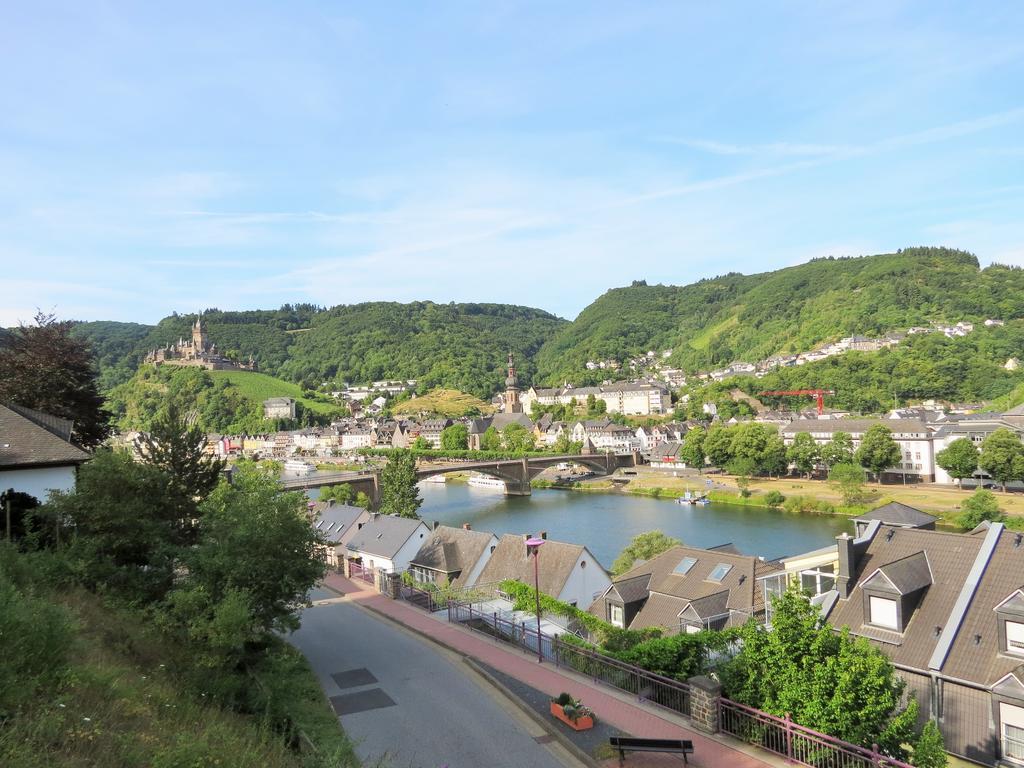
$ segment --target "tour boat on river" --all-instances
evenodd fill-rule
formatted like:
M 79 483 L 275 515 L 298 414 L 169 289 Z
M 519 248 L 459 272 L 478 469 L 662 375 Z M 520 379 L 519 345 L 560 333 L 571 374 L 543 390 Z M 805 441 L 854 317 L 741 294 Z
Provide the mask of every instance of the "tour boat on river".
M 468 480 L 468 485 L 472 487 L 482 488 L 505 491 L 506 487 L 505 482 L 497 478 L 478 473 L 472 473 Z
M 311 463 L 298 458 L 290 458 L 284 462 L 283 468 L 285 472 L 303 475 L 308 475 L 316 472 L 316 467 Z

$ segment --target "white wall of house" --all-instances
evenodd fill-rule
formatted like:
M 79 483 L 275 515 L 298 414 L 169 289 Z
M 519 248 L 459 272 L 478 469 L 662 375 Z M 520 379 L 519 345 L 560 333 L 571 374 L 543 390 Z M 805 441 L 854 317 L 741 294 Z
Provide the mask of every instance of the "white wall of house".
M 75 489 L 75 466 L 62 466 L 60 467 L 44 467 L 19 469 L 0 471 L 0 492 L 10 489 L 29 494 L 41 501 L 46 501 L 49 492 L 53 490 L 70 491 Z
M 391 558 L 360 551 L 354 552 L 349 551 L 349 556 L 359 556 L 365 566 L 375 569 L 382 568 L 394 573 L 399 573 L 408 569 L 410 561 L 419 551 L 429 530 L 425 524 L 421 523 L 407 540 Z
M 596 597 L 606 591 L 611 585 L 611 581 L 607 573 L 601 565 L 588 550 L 584 550 L 574 565 L 571 573 L 557 599 L 563 602 L 574 603 L 582 610 L 586 610 L 593 602 Z

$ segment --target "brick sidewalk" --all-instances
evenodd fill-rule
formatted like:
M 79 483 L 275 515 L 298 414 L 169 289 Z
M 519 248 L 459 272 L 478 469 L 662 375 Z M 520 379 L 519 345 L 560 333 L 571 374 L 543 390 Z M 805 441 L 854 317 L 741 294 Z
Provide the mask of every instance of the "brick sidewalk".
M 769 755 L 752 755 L 747 750 L 754 751 L 745 745 L 735 747 L 684 726 L 668 713 L 663 714 L 631 702 L 627 694 L 591 684 L 574 675 L 567 674 L 549 663 L 542 664 L 499 641 L 487 639 L 463 627 L 440 620 L 404 602 L 390 599 L 376 592 L 372 587 L 336 574 L 328 574 L 323 584 L 348 598 L 460 653 L 476 659 L 552 696 L 564 691 L 585 702 L 603 721 L 632 736 L 654 738 L 689 739 L 694 743 L 695 753 L 689 764 L 697 766 L 760 768 L 782 766 L 784 762 Z M 626 765 L 635 768 L 676 765 L 682 762 L 677 756 L 637 753 L 626 756 Z M 601 765 L 617 766 L 619 761 L 615 757 Z

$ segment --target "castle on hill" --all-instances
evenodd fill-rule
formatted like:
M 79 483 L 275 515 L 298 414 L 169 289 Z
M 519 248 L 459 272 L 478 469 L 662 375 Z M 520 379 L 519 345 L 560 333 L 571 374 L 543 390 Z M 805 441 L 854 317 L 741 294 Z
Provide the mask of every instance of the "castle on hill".
M 256 364 L 251 354 L 247 363 L 239 363 L 223 356 L 219 353 L 215 344 L 210 342 L 201 316 L 199 316 L 193 326 L 191 340 L 179 339 L 177 343 L 150 351 L 144 361 L 157 366 L 165 364 L 170 365 L 202 367 L 211 370 L 241 370 L 256 371 Z

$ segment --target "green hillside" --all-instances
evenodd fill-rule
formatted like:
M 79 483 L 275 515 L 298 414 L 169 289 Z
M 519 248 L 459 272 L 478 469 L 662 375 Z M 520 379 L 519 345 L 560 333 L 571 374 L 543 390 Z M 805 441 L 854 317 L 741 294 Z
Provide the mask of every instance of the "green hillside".
M 739 359 L 755 361 L 781 352 L 809 350 L 818 344 L 854 334 L 874 335 L 936 321 L 982 320 L 988 317 L 1011 319 L 1024 317 L 1024 270 L 996 265 L 981 270 L 976 257 L 966 252 L 940 248 L 915 248 L 896 253 L 854 258 L 827 258 L 772 272 L 747 276 L 734 273 L 682 287 L 641 284 L 610 290 L 585 309 L 575 321 L 564 327 L 543 347 L 537 361 L 540 380 L 549 384 L 565 379 L 587 381 L 585 362 L 605 358 L 624 359 L 650 349 L 672 349 L 671 363 L 689 370 L 706 370 Z
M 337 412 L 337 405 L 324 399 L 313 399 L 305 394 L 300 386 L 263 373 L 242 371 L 210 371 L 209 374 L 215 382 L 224 381 L 236 388 L 242 396 L 261 404 L 268 398 L 277 397 L 290 397 L 301 403 L 306 408 L 322 415 L 331 415 Z

